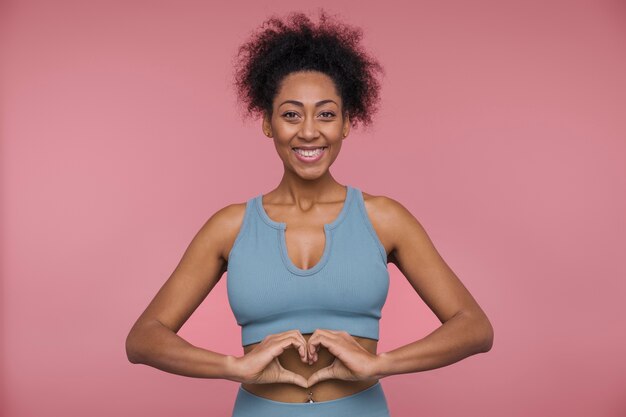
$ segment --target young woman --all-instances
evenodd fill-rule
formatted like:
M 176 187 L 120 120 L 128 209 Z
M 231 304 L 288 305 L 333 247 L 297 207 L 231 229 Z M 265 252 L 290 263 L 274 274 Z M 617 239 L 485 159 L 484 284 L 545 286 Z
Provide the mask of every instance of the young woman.
M 241 383 L 233 409 L 232 417 L 341 416 L 389 416 L 388 404 L 379 380 L 390 375 L 423 371 L 448 365 L 471 355 L 491 350 L 493 327 L 476 301 L 440 256 L 419 221 L 393 198 L 373 195 L 336 181 L 329 171 L 352 127 L 370 124 L 378 102 L 380 85 L 376 76 L 383 68 L 359 46 L 362 31 L 336 21 L 322 11 L 318 25 L 302 13 L 292 13 L 286 20 L 270 17 L 239 51 L 234 85 L 248 114 L 262 116 L 262 131 L 272 142 L 285 169 L 281 181 L 272 191 L 249 198 L 245 203 L 227 205 L 212 215 L 192 240 L 178 266 L 131 329 L 125 345 L 131 363 L 143 363 L 165 371 L 191 377 L 224 378 Z M 377 353 L 380 314 L 389 289 L 388 262 L 394 263 L 443 324 L 425 338 L 387 352 Z M 227 296 L 242 333 L 243 355 L 239 357 L 197 348 L 175 334 L 227 270 Z

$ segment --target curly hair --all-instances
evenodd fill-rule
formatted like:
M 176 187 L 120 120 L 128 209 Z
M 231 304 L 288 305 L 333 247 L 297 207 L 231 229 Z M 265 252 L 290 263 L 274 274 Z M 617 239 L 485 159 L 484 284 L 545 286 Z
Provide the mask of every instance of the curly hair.
M 371 124 L 373 115 L 378 109 L 380 86 L 377 73 L 384 75 L 384 70 L 380 63 L 365 52 L 359 43 L 363 35 L 362 29 L 338 22 L 321 9 L 319 22 L 316 26 L 303 12 L 291 12 L 284 21 L 275 15 L 269 17 L 251 37 L 248 41 L 240 46 L 234 60 L 235 69 L 234 84 L 239 100 L 243 105 L 244 116 L 259 116 L 266 112 L 272 116 L 273 101 L 284 77 L 293 72 L 310 70 L 324 73 L 332 79 L 343 102 L 343 113 L 349 115 L 351 124 L 354 128 L 360 124 L 367 126 Z

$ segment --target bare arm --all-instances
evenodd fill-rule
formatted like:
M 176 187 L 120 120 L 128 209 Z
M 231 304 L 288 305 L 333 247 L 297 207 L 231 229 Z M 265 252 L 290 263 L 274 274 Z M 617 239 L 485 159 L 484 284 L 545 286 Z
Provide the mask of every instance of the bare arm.
M 377 202 L 372 205 L 381 228 L 392 242 L 392 249 L 388 259 L 397 266 L 418 294 L 441 321 L 442 325 L 422 339 L 387 352 L 379 353 L 378 377 L 423 371 L 446 366 L 475 354 L 489 351 L 493 343 L 494 332 L 491 324 L 486 315 L 466 288 L 441 257 L 419 221 L 405 208 L 395 200 L 385 197 L 379 197 Z
M 223 208 L 210 217 L 194 237 L 174 271 L 132 327 L 126 339 L 126 351 L 129 362 L 148 365 L 170 373 L 199 378 L 219 378 L 237 380 L 234 368 L 235 357 L 207 350 L 193 345 L 176 334 L 179 330 L 215 286 L 227 268 L 228 255 L 224 252 L 229 251 L 243 220 L 244 210 L 243 205 L 234 204 Z

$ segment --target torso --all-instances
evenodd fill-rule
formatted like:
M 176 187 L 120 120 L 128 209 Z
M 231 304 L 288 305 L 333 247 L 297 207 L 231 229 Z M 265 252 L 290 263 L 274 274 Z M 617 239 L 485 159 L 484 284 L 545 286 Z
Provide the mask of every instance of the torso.
M 267 384 L 242 384 L 243 388 L 256 395 L 277 401 L 286 402 L 306 402 L 309 392 L 313 392 L 313 399 L 318 402 L 336 399 L 359 392 L 375 384 L 379 380 L 355 381 L 349 381 L 330 379 L 319 382 L 308 389 L 294 384 L 281 383 Z M 321 346 L 318 352 L 318 360 L 311 365 L 302 362 L 296 349 L 287 349 L 278 358 L 281 365 L 286 369 L 299 374 L 307 378 L 316 371 L 331 364 L 335 357 L 325 348 Z M 373 339 L 363 338 L 354 336 L 355 340 L 371 353 L 376 353 L 377 341 Z M 253 349 L 258 343 L 244 346 L 244 354 Z M 303 334 L 307 342 L 312 334 Z
M 288 223 L 290 231 L 287 251 L 294 264 L 303 268 L 309 268 L 321 258 L 325 244 L 322 224 L 327 223 L 334 218 L 341 209 L 343 201 L 339 201 L 333 210 L 329 209 L 323 218 L 315 218 L 311 215 L 300 214 L 291 218 L 287 215 L 272 214 L 270 207 L 266 206 L 266 210 L 271 217 Z M 354 381 L 330 379 L 322 381 L 307 389 L 294 384 L 283 383 L 261 384 L 241 384 L 244 389 L 258 396 L 276 401 L 300 403 L 305 402 L 309 396 L 309 392 L 313 392 L 313 398 L 316 402 L 333 400 L 357 393 L 375 384 L 379 380 Z M 306 378 L 318 370 L 331 364 L 336 357 L 321 345 L 318 354 L 318 360 L 311 365 L 302 362 L 296 349 L 288 349 L 278 356 L 278 360 L 285 369 L 299 374 Z M 381 210 L 380 203 L 376 197 L 363 192 L 363 197 L 368 215 L 377 234 L 387 253 L 391 252 L 391 242 L 377 217 Z M 376 354 L 378 341 L 374 339 L 353 336 L 356 341 L 371 353 Z M 244 354 L 252 350 L 258 343 L 244 346 Z M 303 334 L 306 341 L 310 338 L 311 334 Z M 316 229 L 311 224 L 319 224 Z M 389 262 L 393 261 L 390 256 Z

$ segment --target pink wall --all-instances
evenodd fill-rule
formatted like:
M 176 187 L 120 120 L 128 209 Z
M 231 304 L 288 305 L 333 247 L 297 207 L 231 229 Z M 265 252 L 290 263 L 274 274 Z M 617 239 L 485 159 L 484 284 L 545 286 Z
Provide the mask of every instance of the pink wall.
M 123 344 L 129 328 L 172 271 L 197 230 L 215 210 L 276 186 L 283 168 L 257 122 L 243 123 L 236 112 L 234 92 L 228 87 L 234 50 L 269 13 L 324 6 L 365 29 L 365 43 L 386 67 L 381 111 L 371 132 L 353 130 L 332 170 L 338 181 L 400 200 L 422 222 L 441 253 L 491 318 L 496 334 L 492 351 L 434 371 L 392 376 L 382 380 L 394 416 L 626 416 L 626 375 L 624 318 L 626 226 L 626 7 L 619 1 L 535 1 L 371 2 L 295 2 L 103 1 L 5 1 L 0 5 L 1 263 L 3 415 L 14 417 L 49 416 L 229 416 L 238 385 L 228 380 L 186 378 L 127 362 Z M 383 313 L 379 351 L 387 351 L 425 336 L 440 324 L 395 267 L 390 265 L 393 285 Z M 239 330 L 228 306 L 224 278 L 179 333 L 191 343 L 211 350 L 240 355 Z

